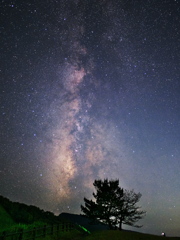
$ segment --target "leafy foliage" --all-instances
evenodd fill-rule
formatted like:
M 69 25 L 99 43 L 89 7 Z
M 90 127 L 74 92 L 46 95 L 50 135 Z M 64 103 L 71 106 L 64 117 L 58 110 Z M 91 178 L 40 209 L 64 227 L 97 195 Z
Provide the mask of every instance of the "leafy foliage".
M 90 200 L 84 197 L 85 206 L 81 205 L 81 209 L 84 213 L 84 214 L 90 218 L 94 221 L 100 220 L 102 222 L 108 224 L 110 229 L 118 227 L 120 229 L 122 228 L 122 224 L 125 224 L 136 227 L 142 227 L 135 223 L 144 216 L 145 212 L 140 210 L 140 207 L 136 206 L 136 203 L 141 199 L 141 193 L 136 194 L 133 190 L 129 191 L 123 189 L 119 187 L 119 180 L 111 180 L 105 179 L 104 181 L 100 180 L 95 180 L 93 184 L 96 190 L 96 193 L 92 193 L 96 201 Z

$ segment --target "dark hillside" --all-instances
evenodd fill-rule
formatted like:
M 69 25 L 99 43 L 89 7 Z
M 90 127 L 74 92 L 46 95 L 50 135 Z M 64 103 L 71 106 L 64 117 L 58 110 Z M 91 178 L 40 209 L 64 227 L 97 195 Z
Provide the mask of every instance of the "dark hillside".
M 4 208 L 0 205 L 0 225 L 2 229 L 6 228 L 14 224 L 14 222 L 12 218 L 11 217 Z
M 25 204 L 16 202 L 13 202 L 6 198 L 2 196 L 0 196 L 0 205 L 6 212 L 15 223 L 30 224 L 35 223 L 33 222 L 41 221 L 47 223 L 53 223 L 58 222 L 58 217 L 53 214 L 54 213 L 49 212 L 45 212 L 45 211 L 34 206 L 29 206 Z M 2 216 L 2 222 L 3 220 L 4 216 L 3 218 Z
M 61 213 L 59 216 L 59 219 L 63 221 L 66 221 L 83 226 L 85 228 L 89 231 L 91 232 L 101 230 L 105 230 L 109 229 L 108 226 L 102 223 L 98 222 L 96 222 L 96 224 L 91 221 L 93 220 L 91 220 L 85 216 L 76 214 L 65 213 Z

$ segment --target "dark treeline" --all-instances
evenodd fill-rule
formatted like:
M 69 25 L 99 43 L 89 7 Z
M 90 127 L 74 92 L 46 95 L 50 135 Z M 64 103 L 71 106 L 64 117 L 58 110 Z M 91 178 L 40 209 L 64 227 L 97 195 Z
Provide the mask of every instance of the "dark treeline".
M 0 204 L 10 216 L 12 218 L 14 222 L 18 223 L 27 224 L 31 224 L 38 221 L 46 223 L 54 223 L 59 222 L 58 219 L 59 218 L 52 213 L 53 212 L 45 211 L 35 206 L 30 205 L 29 207 L 28 205 L 21 203 L 17 202 L 13 202 L 6 198 L 2 196 L 0 196 Z

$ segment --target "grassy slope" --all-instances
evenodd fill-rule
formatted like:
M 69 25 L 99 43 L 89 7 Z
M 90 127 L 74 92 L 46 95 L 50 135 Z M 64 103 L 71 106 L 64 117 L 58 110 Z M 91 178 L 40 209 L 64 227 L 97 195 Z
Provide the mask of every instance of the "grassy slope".
M 14 225 L 14 221 L 13 220 L 3 207 L 0 205 L 0 231 L 2 231 L 8 228 L 13 225 Z
M 123 231 L 112 231 L 114 230 L 109 231 L 109 230 L 94 232 L 88 236 L 85 236 L 81 233 L 75 230 L 74 231 L 66 233 L 59 234 L 58 236 L 55 235 L 51 237 L 50 236 L 45 239 L 37 239 L 40 240 L 83 240 L 158 240 L 162 239 L 175 240 L 180 240 L 180 237 L 169 237 L 163 238 L 162 236 L 158 236 L 140 233 Z
M 123 231 L 117 231 L 109 230 L 94 232 L 88 236 L 85 236 L 81 233 L 75 230 L 74 231 L 66 233 L 59 234 L 59 236 L 55 236 L 51 237 L 49 235 L 49 239 L 37 239 L 40 240 L 83 240 L 158 240 L 162 239 L 175 240 L 180 240 L 180 237 L 167 237 L 165 238 L 161 236 L 158 236 L 147 234 L 133 232 Z
M 116 231 L 110 230 L 112 231 L 103 231 L 95 232 L 88 236 L 83 239 L 90 240 L 157 240 L 162 239 L 162 236 L 157 236 L 146 234 L 138 233 L 134 232 L 120 231 Z M 180 237 L 174 238 L 176 237 L 167 237 L 164 239 L 175 240 L 180 240 Z

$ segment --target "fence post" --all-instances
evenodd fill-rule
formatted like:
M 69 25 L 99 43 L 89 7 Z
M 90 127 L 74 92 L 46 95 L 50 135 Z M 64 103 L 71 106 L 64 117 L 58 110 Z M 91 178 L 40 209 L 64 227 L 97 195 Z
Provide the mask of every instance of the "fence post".
M 67 223 L 66 226 L 66 232 L 68 232 L 69 227 L 69 223 Z
M 46 235 L 46 225 L 44 225 L 43 230 L 43 237 L 47 236 Z
M 5 240 L 6 236 L 6 231 L 3 231 L 2 236 L 2 240 Z
M 57 237 L 59 233 L 59 224 L 57 224 Z
M 68 223 L 67 226 L 66 230 L 68 233 L 69 229 L 70 223 Z
M 53 224 L 51 227 L 51 235 L 53 235 Z
M 36 236 L 36 227 L 34 227 L 33 230 L 33 240 L 35 240 Z
M 69 230 L 73 230 L 74 228 L 74 226 L 71 222 L 71 229 Z
M 19 240 L 22 240 L 23 238 L 23 229 L 18 230 L 20 231 L 19 234 Z
M 66 231 L 65 230 L 65 223 L 62 223 L 62 232 Z

